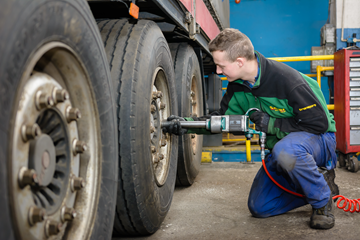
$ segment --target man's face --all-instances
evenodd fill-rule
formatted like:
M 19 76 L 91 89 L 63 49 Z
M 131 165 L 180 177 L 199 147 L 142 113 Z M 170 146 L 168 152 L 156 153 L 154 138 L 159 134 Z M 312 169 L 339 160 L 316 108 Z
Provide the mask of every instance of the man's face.
M 240 68 L 241 62 L 237 61 L 232 62 L 227 59 L 225 51 L 214 51 L 213 53 L 212 51 L 213 58 L 216 65 L 216 73 L 220 75 L 222 75 L 221 74 L 226 76 L 228 81 L 231 82 L 236 80 L 240 78 L 241 73 L 241 69 Z

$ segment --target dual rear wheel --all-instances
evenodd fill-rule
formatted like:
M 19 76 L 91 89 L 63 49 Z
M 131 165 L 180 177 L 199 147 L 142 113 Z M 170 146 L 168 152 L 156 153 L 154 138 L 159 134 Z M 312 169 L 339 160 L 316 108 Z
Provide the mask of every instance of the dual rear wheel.
M 114 228 L 114 235 L 147 235 L 155 232 L 160 226 L 170 208 L 176 179 L 180 179 L 182 185 L 191 185 L 198 172 L 201 154 L 201 144 L 195 145 L 203 138 L 197 137 L 198 141 L 190 136 L 184 137 L 186 143 L 180 138 L 180 149 L 188 148 L 188 156 L 184 156 L 184 150 L 181 150 L 181 155 L 178 163 L 178 136 L 164 134 L 161 129 L 161 122 L 166 120 L 170 115 L 190 116 L 192 113 L 202 115 L 201 89 L 200 78 L 200 70 L 197 58 L 192 48 L 187 45 L 181 45 L 180 52 L 185 51 L 185 57 L 172 58 L 172 45 L 169 47 L 162 33 L 153 21 L 139 20 L 136 25 L 131 23 L 126 19 L 118 20 L 100 20 L 98 24 L 104 44 L 111 72 L 118 119 L 119 149 L 119 172 L 116 213 Z M 190 69 L 184 68 L 178 69 L 177 65 L 184 65 L 185 60 Z M 187 97 L 183 104 L 178 104 L 184 94 Z M 197 163 L 191 164 L 196 154 Z M 176 59 L 175 64 L 175 72 L 172 59 Z M 184 77 L 184 71 L 191 71 Z M 180 113 L 178 109 L 185 108 Z M 182 88 L 184 84 L 186 88 Z

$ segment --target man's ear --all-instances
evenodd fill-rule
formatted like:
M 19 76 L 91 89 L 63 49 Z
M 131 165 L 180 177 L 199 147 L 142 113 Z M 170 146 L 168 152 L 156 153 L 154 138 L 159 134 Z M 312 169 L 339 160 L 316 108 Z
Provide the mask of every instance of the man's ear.
M 241 67 L 244 65 L 245 59 L 246 58 L 242 58 L 240 57 L 235 60 L 236 61 L 238 66 Z

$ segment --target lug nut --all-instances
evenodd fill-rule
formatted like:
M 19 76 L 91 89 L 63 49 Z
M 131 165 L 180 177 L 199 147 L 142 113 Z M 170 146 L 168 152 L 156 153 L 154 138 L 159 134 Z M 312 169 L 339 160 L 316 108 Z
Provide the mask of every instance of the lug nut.
M 77 213 L 74 208 L 69 208 L 65 206 L 61 209 L 61 221 L 63 222 L 68 221 L 72 221 L 77 215 Z
M 49 237 L 55 235 L 56 235 L 60 232 L 62 225 L 62 224 L 56 221 L 52 220 L 47 220 L 45 226 L 45 231 L 47 236 Z
M 157 92 L 153 92 L 152 95 L 153 100 L 155 100 L 159 97 L 157 97 Z
M 26 167 L 22 167 L 19 172 L 18 177 L 18 182 L 20 187 L 23 188 L 28 185 L 34 185 L 36 182 L 37 184 L 37 175 L 35 170 L 31 169 L 27 169 Z
M 191 138 L 194 139 L 196 137 L 195 134 L 191 134 Z
M 153 105 L 151 105 L 151 109 L 150 109 L 152 114 L 155 113 L 156 109 L 157 108 Z
M 152 161 L 153 159 L 153 163 L 158 163 L 159 161 L 159 157 L 157 156 L 153 156 Z
M 191 97 L 194 97 L 195 96 L 195 92 L 193 91 L 191 91 Z
M 166 105 L 165 103 L 160 103 L 160 109 L 165 109 Z
M 40 110 L 44 108 L 48 108 L 53 106 L 54 105 L 54 101 L 52 97 L 53 96 L 48 96 L 47 94 L 40 91 L 39 90 L 36 94 L 36 99 L 35 101 L 37 109 Z
M 75 139 L 73 142 L 73 153 L 75 157 L 78 154 L 84 153 L 87 150 L 87 146 L 85 142 Z
M 161 145 L 162 147 L 166 146 L 166 140 L 162 139 L 161 140 Z
M 163 93 L 160 91 L 156 91 L 158 92 L 154 92 L 152 93 L 152 97 L 155 101 L 157 98 L 162 98 L 163 97 Z
M 53 92 L 53 98 L 55 101 L 55 103 L 58 103 L 63 102 L 69 99 L 69 93 L 64 89 L 59 89 L 55 88 Z
M 78 191 L 85 187 L 86 185 L 86 183 L 84 179 L 80 177 L 73 177 L 71 180 L 71 189 L 73 192 Z
M 69 124 L 72 121 L 76 121 L 81 118 L 81 114 L 78 108 L 73 108 L 69 106 L 66 110 L 66 118 Z
M 155 128 L 152 126 L 150 126 L 150 132 L 153 133 L 155 132 Z
M 163 96 L 163 93 L 160 91 L 157 92 L 157 97 L 160 98 L 164 97 Z
M 156 152 L 156 147 L 155 146 L 151 146 L 151 152 L 154 153 Z
M 162 160 L 164 159 L 164 155 L 163 154 L 159 154 L 159 159 Z
M 32 139 L 33 139 L 38 136 L 41 135 L 41 130 L 39 126 L 36 123 L 32 125 L 23 125 L 21 128 L 21 135 L 24 142 L 26 142 Z
M 28 215 L 28 220 L 31 226 L 37 223 L 38 222 L 42 222 L 44 220 L 46 213 L 45 209 L 36 207 L 30 207 Z

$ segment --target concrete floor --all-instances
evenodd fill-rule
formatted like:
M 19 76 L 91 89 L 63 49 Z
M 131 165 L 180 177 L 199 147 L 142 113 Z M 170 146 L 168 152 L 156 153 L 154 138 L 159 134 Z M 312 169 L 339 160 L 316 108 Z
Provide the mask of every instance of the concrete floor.
M 201 165 L 201 170 L 193 186 L 186 188 L 176 188 L 171 208 L 161 227 L 156 233 L 149 237 L 135 238 L 151 240 L 160 239 L 264 239 L 272 240 L 289 239 L 304 239 L 308 240 L 315 239 L 360 239 L 360 213 L 346 213 L 336 207 L 335 214 L 336 220 L 335 227 L 329 230 L 315 230 L 308 227 L 312 208 L 308 205 L 294 210 L 282 215 L 264 219 L 260 219 L 252 217 L 247 207 L 247 198 L 253 179 L 262 163 L 249 164 L 237 163 L 212 163 Z M 337 167 L 335 181 L 339 186 L 341 194 L 349 198 L 360 198 L 360 172 L 352 173 Z

